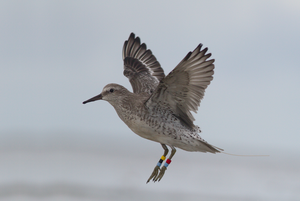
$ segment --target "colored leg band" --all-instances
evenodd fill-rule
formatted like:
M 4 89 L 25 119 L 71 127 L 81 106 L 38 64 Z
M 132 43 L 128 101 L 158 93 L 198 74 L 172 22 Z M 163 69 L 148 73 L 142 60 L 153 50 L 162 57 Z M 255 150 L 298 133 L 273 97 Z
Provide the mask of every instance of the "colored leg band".
M 170 158 L 169 160 L 168 158 L 164 165 L 166 168 L 168 167 L 171 162 Z
M 157 164 L 158 167 L 160 167 L 163 162 L 164 161 L 166 157 L 164 156 L 163 155 Z
M 163 161 L 161 158 L 157 164 L 158 167 L 160 167 Z

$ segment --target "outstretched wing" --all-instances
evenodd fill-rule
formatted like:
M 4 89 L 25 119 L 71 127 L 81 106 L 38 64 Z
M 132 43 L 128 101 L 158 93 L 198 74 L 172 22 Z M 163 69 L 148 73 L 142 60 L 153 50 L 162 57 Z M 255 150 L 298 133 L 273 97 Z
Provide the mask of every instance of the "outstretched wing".
M 155 104 L 162 104 L 170 108 L 176 117 L 178 117 L 181 121 L 184 124 L 188 127 L 193 129 L 195 127 L 193 123 L 195 119 L 191 113 L 191 111 L 196 112 L 204 95 L 205 90 L 210 83 L 213 78 L 212 76 L 214 73 L 214 64 L 213 66 L 214 59 L 207 60 L 212 54 L 206 54 L 207 48 L 201 50 L 202 44 L 200 44 L 193 52 L 189 52 L 186 56 L 165 78 L 161 80 L 158 86 L 155 91 L 146 103 L 146 107 L 151 107 Z
M 123 74 L 128 78 L 132 86 L 134 93 L 139 93 L 146 92 L 152 94 L 158 85 L 160 80 L 162 80 L 165 76 L 164 72 L 156 58 L 148 48 L 148 51 L 145 43 L 141 44 L 139 36 L 135 38 L 134 33 L 131 33 L 128 40 L 124 42 L 123 50 L 124 70 Z

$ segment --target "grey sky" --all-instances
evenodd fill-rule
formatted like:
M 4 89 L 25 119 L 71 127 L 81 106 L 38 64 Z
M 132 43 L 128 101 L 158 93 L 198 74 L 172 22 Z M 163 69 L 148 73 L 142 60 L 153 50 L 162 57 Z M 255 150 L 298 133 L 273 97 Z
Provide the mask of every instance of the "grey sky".
M 56 130 L 81 131 L 86 133 L 99 131 L 103 137 L 108 137 L 101 131 L 117 133 L 112 137 L 131 135 L 136 138 L 117 116 L 113 108 L 106 102 L 96 102 L 84 106 L 81 102 L 99 93 L 107 83 L 119 83 L 131 90 L 129 82 L 123 75 L 121 52 L 123 43 L 133 31 L 152 51 L 168 74 L 183 57 L 200 43 L 207 47 L 216 61 L 214 79 L 207 90 L 196 117 L 196 124 L 200 126 L 203 132 L 201 136 L 213 144 L 227 150 L 222 144 L 238 144 L 247 146 L 276 147 L 299 151 L 299 119 L 300 53 L 300 5 L 299 1 L 288 1 L 183 1 L 104 1 L 0 1 L 0 89 L 1 93 L 0 106 L 0 136 L 12 131 L 33 131 Z

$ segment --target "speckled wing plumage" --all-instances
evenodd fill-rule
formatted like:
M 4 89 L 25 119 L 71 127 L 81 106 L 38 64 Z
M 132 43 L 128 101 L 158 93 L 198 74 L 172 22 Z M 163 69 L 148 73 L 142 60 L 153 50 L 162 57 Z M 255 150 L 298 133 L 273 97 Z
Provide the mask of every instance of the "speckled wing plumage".
M 151 94 L 155 90 L 158 85 L 160 80 L 162 80 L 165 76 L 164 72 L 156 58 L 149 49 L 147 50 L 146 44 L 140 44 L 140 38 L 131 33 L 128 40 L 124 42 L 123 50 L 124 70 L 124 74 L 129 80 L 132 86 L 134 93 L 140 93 L 145 92 Z
M 213 66 L 214 59 L 207 60 L 212 54 L 206 54 L 207 48 L 201 50 L 202 44 L 200 44 L 193 52 L 189 52 L 183 60 L 163 79 L 161 81 L 155 91 L 146 103 L 146 107 L 151 107 L 152 104 L 161 104 L 165 105 L 171 109 L 175 116 L 179 118 L 183 124 L 192 129 L 196 126 L 193 124 L 194 118 L 190 111 L 196 112 L 204 95 L 205 90 L 210 83 L 213 78 L 212 76 L 214 73 L 214 64 Z

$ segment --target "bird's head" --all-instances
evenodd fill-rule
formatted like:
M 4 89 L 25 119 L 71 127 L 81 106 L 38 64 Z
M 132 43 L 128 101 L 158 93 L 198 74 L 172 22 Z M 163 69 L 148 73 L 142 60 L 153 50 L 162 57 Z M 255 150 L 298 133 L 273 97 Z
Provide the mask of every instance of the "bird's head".
M 120 102 L 126 94 L 126 93 L 130 93 L 126 88 L 120 85 L 116 84 L 109 84 L 105 86 L 100 94 L 83 102 L 83 104 L 87 104 L 86 103 L 95 101 L 100 100 L 105 100 L 107 101 L 114 106 L 116 104 L 120 103 Z

